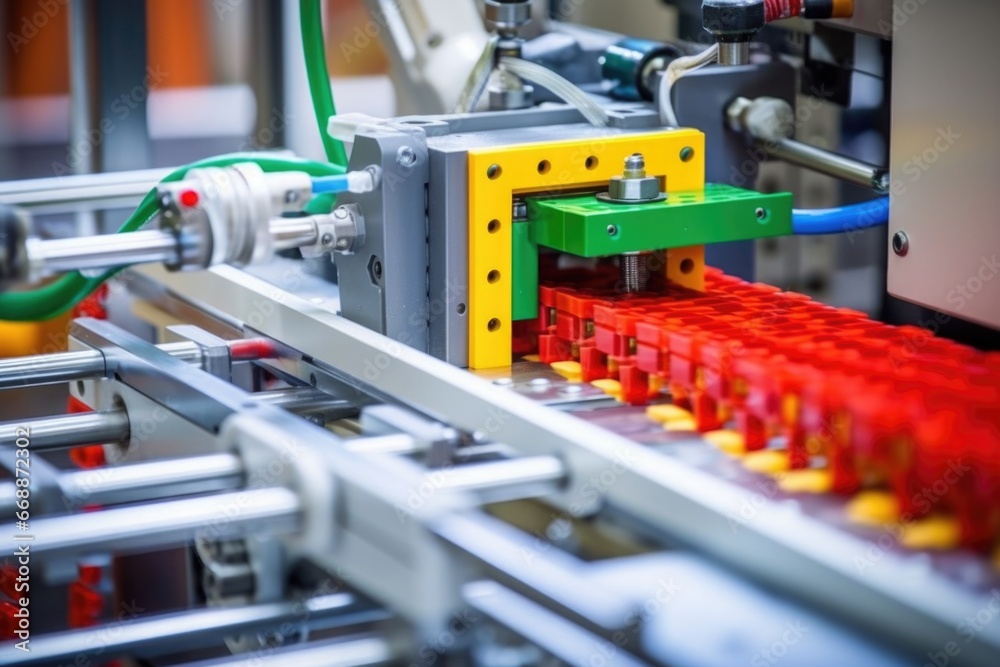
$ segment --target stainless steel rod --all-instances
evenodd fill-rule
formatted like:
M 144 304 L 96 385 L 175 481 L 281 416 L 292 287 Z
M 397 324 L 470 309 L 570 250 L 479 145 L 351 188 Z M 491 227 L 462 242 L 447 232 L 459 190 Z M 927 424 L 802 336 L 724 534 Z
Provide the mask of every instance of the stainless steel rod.
M 128 233 L 46 240 L 30 239 L 27 246 L 29 261 L 33 268 L 33 275 L 40 277 L 49 276 L 76 270 L 103 269 L 141 263 L 164 262 L 170 264 L 178 261 L 181 248 L 177 237 L 170 232 L 158 230 L 146 230 Z
M 111 410 L 105 411 L 63 415 L 0 423 L 0 451 L 14 446 L 19 438 L 26 438 L 32 451 L 36 452 L 61 449 L 91 444 L 120 443 L 127 444 L 130 432 L 130 424 L 126 410 Z M 252 394 L 253 399 L 294 412 L 308 412 L 341 410 L 352 413 L 355 407 L 347 401 L 333 398 L 319 390 L 311 388 L 295 388 Z
M 880 194 L 887 194 L 890 185 L 889 174 L 885 169 L 820 148 L 791 139 L 785 139 L 775 143 L 765 143 L 761 146 L 774 156 L 795 165 L 864 187 L 869 188 Z
M 284 250 L 313 244 L 317 242 L 318 229 L 314 221 L 307 217 L 305 218 L 275 218 L 270 221 L 270 232 L 274 246 L 276 250 Z
M 226 608 L 209 608 L 143 618 L 134 616 L 134 609 L 125 607 L 117 612 L 125 618 L 126 622 L 115 622 L 112 632 L 101 632 L 101 628 L 87 628 L 31 637 L 30 653 L 15 649 L 13 641 L 0 645 L 0 664 L 37 665 L 72 663 L 83 658 L 91 664 L 122 656 L 154 656 L 176 652 L 178 647 L 197 648 L 220 646 L 224 637 L 245 632 L 276 630 L 290 624 L 294 630 L 305 629 L 314 630 L 349 627 L 361 624 L 387 620 L 391 614 L 358 599 L 349 593 L 337 593 L 303 601 L 278 602 Z M 95 642 L 95 633 L 100 633 L 101 641 Z
M 389 638 L 377 636 L 368 636 L 360 638 L 327 640 L 268 652 L 268 656 L 277 659 L 276 664 L 300 667 L 370 667 L 387 664 L 395 657 Z M 182 667 L 246 667 L 250 661 L 246 655 L 233 656 L 187 664 Z
M 81 351 L 36 355 L 0 360 L 0 389 L 58 383 L 99 376 L 105 372 L 105 364 L 103 354 L 96 350 L 83 350 Z M 194 363 L 201 363 L 201 348 L 193 342 L 178 342 L 160 345 L 160 349 L 183 361 Z
M 67 502 L 76 508 L 82 505 L 110 505 L 141 501 L 149 501 L 191 494 L 230 491 L 241 487 L 244 480 L 242 463 L 238 456 L 231 454 L 214 454 L 205 456 L 160 460 L 62 473 L 59 477 L 59 485 Z
M 556 491 L 565 479 L 566 471 L 562 461 L 554 456 L 537 456 L 460 466 L 427 474 L 428 482 L 442 488 L 475 493 L 483 502 L 499 502 L 547 495 Z
M 351 451 L 368 454 L 390 454 L 402 456 L 426 451 L 428 445 L 406 434 L 393 434 L 374 437 L 352 439 L 345 442 L 344 447 Z
M 61 449 L 85 445 L 117 442 L 127 444 L 130 431 L 128 416 L 124 409 L 104 412 L 90 412 L 0 423 L 0 451 L 10 451 L 21 437 L 28 441 L 28 448 L 33 452 Z
M 135 199 L 136 203 L 161 180 L 170 173 L 173 169 L 151 169 L 134 171 L 79 175 L 5 182 L 0 184 L 0 202 L 27 207 L 47 207 L 108 200 Z
M 299 498 L 292 492 L 283 488 L 267 488 L 103 510 L 82 515 L 71 515 L 36 519 L 31 521 L 31 552 L 40 554 L 49 553 L 64 559 L 105 551 L 117 552 L 154 549 L 191 542 L 198 537 L 208 537 L 213 540 L 236 539 L 251 533 L 291 533 L 299 529 L 301 508 Z M 7 523 L 0 530 L 12 535 L 28 535 Z

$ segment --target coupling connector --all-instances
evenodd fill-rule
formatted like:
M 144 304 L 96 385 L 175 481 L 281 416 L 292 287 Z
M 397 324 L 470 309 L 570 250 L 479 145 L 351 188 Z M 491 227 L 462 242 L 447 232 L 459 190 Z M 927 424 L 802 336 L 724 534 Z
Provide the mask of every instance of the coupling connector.
M 266 173 L 255 163 L 242 163 L 224 168 L 191 169 L 182 181 L 161 185 L 157 192 L 161 213 L 159 220 L 160 227 L 178 233 L 193 232 L 202 242 L 188 250 L 171 269 L 202 268 L 219 264 L 227 264 L 239 267 L 268 260 L 274 251 L 270 227 L 271 220 L 285 213 L 301 211 L 312 195 L 313 184 L 309 174 L 297 171 Z
M 340 254 L 349 255 L 362 246 L 365 240 L 365 230 L 364 219 L 359 206 L 355 204 L 347 204 L 338 207 L 329 214 L 310 216 L 309 221 L 315 225 L 316 234 L 314 243 L 299 247 L 303 258 L 314 258 L 335 252 Z

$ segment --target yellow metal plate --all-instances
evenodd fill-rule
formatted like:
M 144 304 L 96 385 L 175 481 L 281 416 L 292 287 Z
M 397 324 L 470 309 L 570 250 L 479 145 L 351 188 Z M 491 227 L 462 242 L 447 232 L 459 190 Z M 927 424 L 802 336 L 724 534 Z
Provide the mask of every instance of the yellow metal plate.
M 469 150 L 469 365 L 472 369 L 510 366 L 512 339 L 511 301 L 512 295 L 512 202 L 516 195 L 541 192 L 552 193 L 603 185 L 622 171 L 625 157 L 639 151 L 645 156 L 648 174 L 660 177 L 667 192 L 704 189 L 704 135 L 697 130 L 677 129 L 648 133 L 617 134 L 576 140 Z

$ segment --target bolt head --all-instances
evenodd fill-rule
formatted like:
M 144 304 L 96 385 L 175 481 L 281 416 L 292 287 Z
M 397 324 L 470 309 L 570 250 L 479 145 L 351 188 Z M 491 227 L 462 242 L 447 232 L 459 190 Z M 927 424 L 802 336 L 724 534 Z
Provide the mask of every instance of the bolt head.
M 909 248 L 909 240 L 907 234 L 902 231 L 898 231 L 893 235 L 892 242 L 892 249 L 897 256 L 903 257 L 907 255 Z
M 330 245 L 333 241 L 333 236 L 330 234 L 324 234 L 321 238 L 322 245 L 326 246 Z
M 402 167 L 408 167 L 413 165 L 418 160 L 415 151 L 409 146 L 403 146 L 398 149 L 396 159 L 398 165 Z

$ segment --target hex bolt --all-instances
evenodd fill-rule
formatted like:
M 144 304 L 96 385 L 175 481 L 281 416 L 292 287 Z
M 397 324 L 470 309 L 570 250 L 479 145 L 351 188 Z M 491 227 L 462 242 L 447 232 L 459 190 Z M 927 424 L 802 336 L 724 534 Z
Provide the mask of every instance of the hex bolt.
M 634 153 L 625 159 L 623 178 L 644 178 L 646 175 L 644 156 L 640 153 Z
M 399 148 L 397 152 L 396 159 L 397 164 L 402 167 L 411 167 L 417 160 L 417 156 L 413 149 L 409 146 L 404 145 Z
M 892 242 L 892 249 L 897 256 L 903 257 L 907 255 L 910 243 L 907 234 L 903 231 L 898 231 L 893 235 Z

